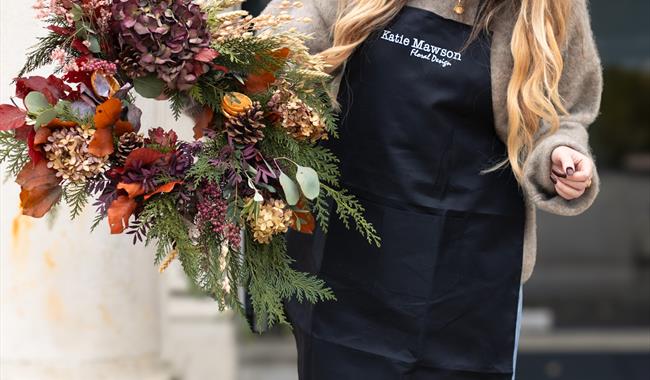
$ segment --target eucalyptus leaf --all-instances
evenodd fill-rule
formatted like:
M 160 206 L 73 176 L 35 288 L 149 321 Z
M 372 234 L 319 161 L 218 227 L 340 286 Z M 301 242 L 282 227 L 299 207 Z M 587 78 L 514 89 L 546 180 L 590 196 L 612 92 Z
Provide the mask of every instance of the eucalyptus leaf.
M 45 125 L 49 123 L 55 118 L 57 117 L 57 113 L 55 109 L 51 108 L 47 109 L 40 113 L 36 119 L 35 123 L 36 127 L 41 127 L 39 126 Z
M 320 185 L 319 178 L 317 172 L 313 169 L 309 167 L 305 167 L 298 165 L 296 175 L 296 179 L 302 191 L 306 198 L 313 200 L 317 198 L 320 192 Z
M 272 193 L 277 193 L 277 190 L 272 186 L 261 182 L 257 184 L 259 185 L 258 186 L 267 190 Z
M 93 53 L 99 53 L 102 51 L 101 50 L 98 38 L 94 35 L 88 34 L 87 39 L 87 40 L 90 44 L 87 48 Z
M 75 21 L 79 21 L 82 19 L 83 15 L 83 10 L 80 5 L 76 4 L 73 3 L 70 11 L 73 17 L 74 22 Z
M 163 81 L 154 75 L 149 75 L 141 77 L 135 78 L 133 82 L 136 92 L 142 96 L 146 98 L 156 98 L 161 95 L 164 89 L 165 85 Z
M 284 192 L 287 203 L 292 206 L 296 205 L 298 203 L 300 196 L 300 191 L 297 184 L 288 176 L 283 172 L 281 172 L 279 179 L 281 185 Z
M 38 113 L 43 111 L 43 110 L 51 107 L 48 101 L 44 95 L 40 92 L 36 91 L 32 91 L 25 97 L 24 102 L 29 112 L 34 113 Z

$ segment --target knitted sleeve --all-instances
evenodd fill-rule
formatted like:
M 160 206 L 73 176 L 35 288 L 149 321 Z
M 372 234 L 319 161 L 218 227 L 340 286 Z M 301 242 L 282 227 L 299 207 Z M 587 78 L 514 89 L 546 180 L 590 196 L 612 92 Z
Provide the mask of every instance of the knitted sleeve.
M 586 0 L 572 2 L 573 8 L 572 15 L 569 20 L 568 43 L 564 56 L 564 69 L 560 85 L 560 93 L 564 100 L 568 114 L 561 116 L 560 129 L 555 133 L 539 140 L 529 155 L 523 169 L 524 175 L 523 187 L 529 195 L 538 208 L 558 215 L 577 215 L 589 208 L 597 196 L 600 186 L 599 177 L 595 167 L 591 187 L 587 189 L 583 195 L 573 200 L 566 200 L 555 192 L 554 185 L 550 179 L 551 161 L 551 153 L 556 147 L 564 145 L 574 149 L 594 159 L 588 141 L 588 127 L 596 118 L 599 111 L 602 88 L 602 67 L 593 36 Z

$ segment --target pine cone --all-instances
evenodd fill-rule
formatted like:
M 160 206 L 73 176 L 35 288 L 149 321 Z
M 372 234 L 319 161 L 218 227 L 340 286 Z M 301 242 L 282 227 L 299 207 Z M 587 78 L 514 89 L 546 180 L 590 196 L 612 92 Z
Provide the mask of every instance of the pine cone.
M 124 134 L 119 137 L 119 140 L 115 155 L 115 159 L 118 164 L 122 164 L 126 161 L 126 157 L 134 150 L 143 146 L 144 144 L 144 137 L 140 135 L 135 132 L 130 132 Z
M 224 124 L 226 132 L 231 139 L 236 143 L 244 145 L 252 145 L 264 138 L 263 128 L 266 126 L 262 121 L 264 116 L 260 102 L 254 102 L 251 107 L 244 112 L 234 117 L 228 117 Z
M 136 58 L 138 56 L 135 49 L 129 46 L 124 46 L 119 55 L 119 66 L 129 78 L 136 78 L 145 75 L 146 73 L 139 64 Z

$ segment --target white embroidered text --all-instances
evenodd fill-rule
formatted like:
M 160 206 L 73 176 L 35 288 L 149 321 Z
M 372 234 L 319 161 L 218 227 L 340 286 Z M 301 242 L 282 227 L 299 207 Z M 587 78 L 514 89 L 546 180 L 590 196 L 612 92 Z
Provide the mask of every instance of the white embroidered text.
M 459 52 L 437 46 L 420 39 L 407 37 L 402 34 L 392 32 L 388 30 L 384 30 L 381 35 L 381 39 L 400 45 L 411 48 L 410 52 L 410 56 L 422 59 L 439 64 L 444 68 L 452 65 L 452 61 L 462 61 L 462 54 Z

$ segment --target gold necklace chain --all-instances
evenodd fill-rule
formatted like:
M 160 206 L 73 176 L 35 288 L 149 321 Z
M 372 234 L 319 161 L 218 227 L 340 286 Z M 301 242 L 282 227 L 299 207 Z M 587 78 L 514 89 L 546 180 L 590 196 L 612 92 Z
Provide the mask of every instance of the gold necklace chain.
M 457 0 L 457 2 L 455 6 L 454 5 L 453 10 L 456 14 L 460 15 L 464 14 L 465 10 L 464 3 L 463 5 L 463 0 Z

